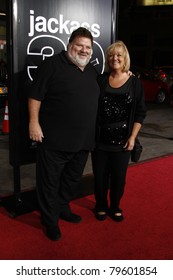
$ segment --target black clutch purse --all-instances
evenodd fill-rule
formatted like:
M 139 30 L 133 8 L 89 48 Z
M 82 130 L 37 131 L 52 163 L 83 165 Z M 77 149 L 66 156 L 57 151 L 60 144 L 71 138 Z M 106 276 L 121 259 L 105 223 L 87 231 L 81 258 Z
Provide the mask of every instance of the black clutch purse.
M 140 158 L 143 148 L 141 144 L 140 143 L 139 139 L 137 137 L 135 140 L 135 144 L 133 150 L 131 152 L 131 161 L 134 162 L 138 162 Z

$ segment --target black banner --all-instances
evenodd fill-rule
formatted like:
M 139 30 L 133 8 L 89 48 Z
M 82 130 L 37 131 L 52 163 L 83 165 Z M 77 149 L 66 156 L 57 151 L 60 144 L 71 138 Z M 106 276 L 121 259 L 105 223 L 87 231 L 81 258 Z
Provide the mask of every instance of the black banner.
M 7 42 L 8 46 L 9 82 L 9 104 L 10 126 L 10 163 L 14 166 L 35 162 L 35 143 L 30 141 L 28 133 L 28 121 L 27 98 L 28 92 L 36 69 L 40 62 L 50 56 L 66 49 L 69 37 L 73 30 L 81 26 L 85 27 L 91 31 L 94 39 L 93 54 L 91 58 L 91 62 L 101 74 L 104 70 L 104 51 L 109 44 L 114 41 L 116 34 L 116 29 L 117 1 L 107 0 L 44 0 L 11 0 L 9 7 L 9 21 L 7 27 L 8 35 Z

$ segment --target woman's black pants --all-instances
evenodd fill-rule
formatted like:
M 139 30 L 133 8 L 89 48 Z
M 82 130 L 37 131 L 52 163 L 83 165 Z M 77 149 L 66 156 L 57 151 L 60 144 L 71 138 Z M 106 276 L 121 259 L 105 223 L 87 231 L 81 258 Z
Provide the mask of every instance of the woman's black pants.
M 92 154 L 92 159 L 93 169 L 95 184 L 95 189 L 94 191 L 96 203 L 95 208 L 96 211 L 108 211 L 109 206 L 111 212 L 115 212 L 119 209 L 120 201 L 123 195 L 126 181 L 126 175 L 129 161 L 130 157 L 130 152 L 125 151 L 119 152 L 112 152 L 96 149 Z M 108 190 L 110 187 L 110 207 L 108 204 Z

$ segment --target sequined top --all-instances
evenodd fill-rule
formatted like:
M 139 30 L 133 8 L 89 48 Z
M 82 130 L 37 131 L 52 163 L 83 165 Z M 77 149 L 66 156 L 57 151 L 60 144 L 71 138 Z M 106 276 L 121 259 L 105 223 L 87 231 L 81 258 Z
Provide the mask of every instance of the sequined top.
M 128 126 L 131 108 L 132 108 L 132 98 L 130 94 L 129 88 L 131 83 L 131 79 L 129 79 L 124 85 L 118 88 L 113 88 L 108 84 L 106 88 L 100 104 L 99 119 L 100 129 L 99 146 L 107 150 L 111 149 L 116 150 L 121 150 L 125 143 L 127 139 L 128 131 Z

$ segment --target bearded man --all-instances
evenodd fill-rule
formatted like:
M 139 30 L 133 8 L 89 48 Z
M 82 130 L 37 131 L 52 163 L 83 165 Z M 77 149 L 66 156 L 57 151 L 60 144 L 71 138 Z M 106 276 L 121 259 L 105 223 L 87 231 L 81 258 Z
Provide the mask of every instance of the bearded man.
M 97 82 L 97 78 L 98 74 L 93 66 L 89 62 L 92 54 L 93 40 L 92 34 L 86 29 L 81 27 L 71 33 L 67 50 L 48 58 L 41 63 L 38 68 L 30 90 L 28 103 L 29 113 L 29 136 L 32 141 L 37 141 L 36 180 L 36 189 L 41 215 L 41 221 L 46 229 L 46 235 L 52 240 L 58 240 L 62 237 L 58 222 L 60 218 L 69 222 L 76 223 L 81 222 L 81 217 L 70 210 L 70 202 L 78 193 L 80 182 L 86 162 L 88 157 L 89 151 L 93 150 L 95 141 L 95 128 L 98 100 L 100 91 Z

